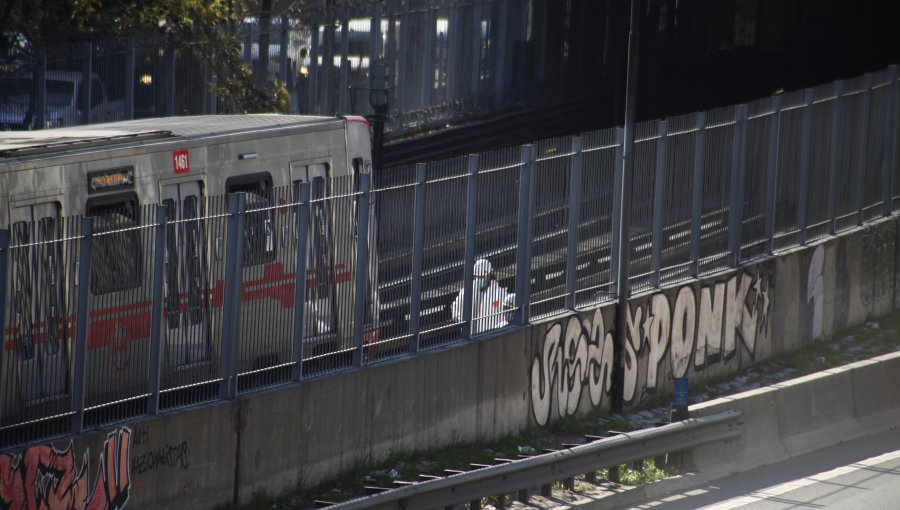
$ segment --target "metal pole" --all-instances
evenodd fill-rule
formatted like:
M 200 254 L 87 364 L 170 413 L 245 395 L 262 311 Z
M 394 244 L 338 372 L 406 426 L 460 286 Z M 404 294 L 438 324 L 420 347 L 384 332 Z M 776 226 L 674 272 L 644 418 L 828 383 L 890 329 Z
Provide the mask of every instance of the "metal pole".
M 857 169 L 857 194 L 856 198 L 857 212 L 857 225 L 862 225 L 864 221 L 865 193 L 865 189 L 867 173 L 868 155 L 869 119 L 870 121 L 872 77 L 871 73 L 866 73 L 864 77 L 863 105 L 863 119 L 861 127 L 859 131 L 859 157 Z
M 449 7 L 449 17 L 448 30 L 446 34 L 446 39 L 448 47 L 447 93 L 446 99 L 449 103 L 459 98 L 460 93 L 461 73 L 460 65 L 463 48 L 463 41 L 462 32 L 463 22 L 461 13 L 462 7 L 458 4 L 454 4 Z
M 417 353 L 419 349 L 422 274 L 423 268 L 425 231 L 425 205 L 427 170 L 427 164 L 420 163 L 416 165 L 417 177 L 415 191 L 414 214 L 413 218 L 414 224 L 412 261 L 409 329 L 410 337 L 410 353 Z
M 135 80 L 135 65 L 136 45 L 134 36 L 127 36 L 126 51 L 125 88 L 125 119 L 134 119 Z
M 303 376 L 302 368 L 304 335 L 303 330 L 305 319 L 305 312 L 307 281 L 307 254 L 309 223 L 309 208 L 310 186 L 308 182 L 300 183 L 299 198 L 300 203 L 297 207 L 297 244 L 295 280 L 295 295 L 293 341 L 291 379 L 296 382 L 301 380 Z
M 382 15 L 382 8 L 381 3 L 376 2 L 373 7 L 373 16 L 370 21 L 370 45 L 369 68 L 370 74 L 373 65 L 381 59 L 382 47 L 381 21 Z M 371 114 L 375 114 L 374 107 L 370 103 L 366 110 Z
M 572 310 L 576 308 L 577 257 L 578 251 L 579 231 L 583 166 L 583 141 L 581 136 L 576 136 L 573 140 L 573 152 L 570 171 L 568 239 L 566 278 L 566 308 Z
M 4 356 L 5 348 L 1 348 L 6 345 L 6 326 L 5 322 L 6 310 L 7 284 L 7 273 L 9 254 L 10 231 L 8 230 L 0 230 L 0 367 L 6 366 L 4 362 Z M 0 398 L 0 417 L 3 417 L 3 403 L 5 399 Z M 4 381 L 1 377 L 0 381 Z
M 782 103 L 782 96 L 778 95 L 773 98 L 773 110 L 771 122 L 768 169 L 767 177 L 766 198 L 767 198 L 766 207 L 765 225 L 766 229 L 766 252 L 770 255 L 774 254 L 775 217 L 778 167 L 778 159 L 780 135 L 780 118 Z
M 152 416 L 157 415 L 159 410 L 160 376 L 160 369 L 162 345 L 163 299 L 163 285 L 165 270 L 166 238 L 167 222 L 167 207 L 163 205 L 157 205 L 156 211 L 155 242 L 154 246 L 153 295 L 151 318 L 151 329 L 149 389 L 148 407 L 147 413 Z M 177 307 L 177 303 L 169 305 Z
M 287 51 L 289 44 L 289 20 L 286 14 L 280 17 L 280 42 L 279 65 L 279 76 L 282 82 L 286 87 L 290 86 L 292 88 L 296 87 L 294 80 L 289 78 L 289 69 Z
M 836 95 L 833 116 L 830 161 L 830 171 L 828 203 L 829 234 L 834 235 L 836 231 L 836 208 L 837 186 L 838 164 L 838 148 L 841 142 L 838 140 L 840 133 L 840 124 L 842 111 L 844 84 L 844 80 L 840 80 L 835 83 Z
M 519 192 L 516 272 L 515 295 L 515 301 L 517 324 L 526 325 L 530 319 L 530 314 L 528 308 L 530 294 L 531 274 L 531 243 L 534 197 L 534 188 L 532 184 L 533 170 L 535 158 L 534 147 L 530 144 L 521 146 L 521 159 Z
M 221 399 L 233 399 L 237 392 L 237 363 L 239 348 L 240 332 L 241 278 L 243 262 L 243 227 L 246 204 L 246 197 L 242 194 L 228 194 L 228 212 L 226 240 L 225 289 L 223 335 L 223 343 L 221 351 L 221 362 L 222 380 L 220 390 Z
M 78 270 L 78 296 L 76 316 L 76 335 L 73 371 L 73 413 L 72 432 L 79 435 L 83 430 L 84 420 L 85 394 L 86 353 L 88 326 L 88 320 L 91 279 L 92 238 L 93 232 L 92 218 L 86 217 L 81 219 L 81 229 L 79 243 Z
M 690 252 L 691 262 L 690 276 L 694 278 L 699 278 L 701 226 L 703 207 L 703 194 L 705 155 L 706 112 L 699 112 L 697 116 L 697 130 L 695 144 L 693 182 L 691 231 L 692 231 Z
M 319 55 L 319 24 L 314 24 L 311 28 L 312 32 L 310 48 L 310 63 L 308 68 L 309 78 L 308 84 L 309 102 L 307 112 L 313 114 L 320 114 L 320 109 L 318 103 L 318 81 L 319 67 L 318 63 Z
M 616 321 L 616 341 L 614 345 L 613 389 L 612 393 L 611 406 L 613 412 L 622 412 L 624 405 L 624 347 L 627 340 L 626 329 L 630 291 L 629 273 L 630 257 L 630 237 L 631 203 L 635 118 L 638 69 L 640 20 L 638 2 L 631 0 L 631 8 L 627 71 L 624 140 L 623 144 L 621 207 L 618 214 L 619 229 Z
M 498 0 L 496 12 L 499 11 L 497 19 L 492 20 L 491 28 L 497 30 L 492 39 L 494 43 L 490 49 L 493 62 L 493 75 L 494 105 L 499 104 L 504 97 L 503 91 L 506 85 L 506 70 L 507 60 L 511 57 L 508 54 L 509 13 L 508 0 Z
M 423 65 L 423 73 L 420 85 L 420 108 L 425 108 L 431 105 L 431 96 L 434 89 L 435 82 L 434 63 L 436 20 L 436 10 L 428 8 L 426 14 L 426 29 L 424 46 Z
M 174 116 L 176 112 L 175 105 L 176 81 L 176 51 L 174 47 L 170 46 L 166 51 L 166 116 Z
M 622 206 L 622 173 L 620 170 L 620 166 L 623 159 L 624 143 L 624 129 L 620 127 L 616 127 L 616 146 L 614 158 L 614 168 L 613 201 L 611 213 L 610 268 L 609 270 L 610 282 L 609 292 L 612 293 L 612 289 L 616 289 L 618 285 L 618 277 L 619 259 L 618 261 L 620 233 L 619 232 L 620 227 L 618 215 Z
M 896 64 L 889 66 L 890 80 L 890 85 L 888 113 L 888 125 L 883 170 L 884 176 L 883 180 L 884 184 L 883 191 L 883 215 L 888 216 L 893 212 L 893 190 L 895 183 L 894 174 L 897 157 L 897 144 L 895 139 L 897 131 L 897 116 L 898 94 L 900 91 L 900 83 L 898 83 L 898 67 Z
M 401 118 L 408 106 L 406 99 L 406 95 L 407 83 L 406 85 L 408 51 L 410 30 L 409 29 L 409 18 L 410 2 L 403 2 L 404 8 L 402 16 L 401 27 L 398 34 L 400 38 L 399 51 L 396 74 L 392 75 L 392 79 L 396 78 L 395 102 L 398 114 Z
M 738 267 L 741 261 L 742 226 L 743 216 L 743 198 L 744 178 L 746 161 L 744 155 L 748 110 L 745 104 L 735 106 L 735 123 L 731 167 L 731 186 L 728 248 L 731 267 Z
M 801 139 L 801 161 L 798 206 L 798 225 L 799 237 L 798 241 L 800 245 L 805 245 L 807 241 L 808 205 L 811 146 L 813 93 L 812 88 L 804 90 L 804 104 L 803 123 Z
M 82 69 L 81 84 L 81 94 L 80 101 L 82 118 L 81 120 L 82 124 L 89 124 L 91 119 L 91 100 L 92 92 L 91 90 L 92 82 L 91 78 L 92 74 L 92 49 L 93 43 L 89 41 L 83 44 L 85 54 Z
M 657 156 L 654 189 L 651 260 L 651 284 L 657 289 L 660 285 L 662 239 L 664 208 L 666 169 L 667 141 L 668 125 L 666 120 L 658 121 L 658 135 L 656 155 Z
M 462 316 L 463 321 L 461 335 L 463 339 L 471 339 L 471 332 L 473 292 L 473 283 L 475 252 L 475 242 L 477 218 L 477 177 L 479 157 L 476 153 L 468 156 L 468 174 L 466 217 L 466 235 L 464 273 L 463 284 L 464 294 Z
M 349 83 L 349 9 L 345 7 L 342 11 L 341 16 L 341 50 L 340 73 L 339 98 L 339 113 L 344 114 L 349 113 L 348 105 Z
M 367 266 L 368 268 L 368 221 L 370 198 L 370 174 L 364 173 L 359 175 L 360 181 L 360 194 L 358 198 L 358 212 L 357 251 L 355 288 L 355 309 L 353 327 L 355 347 L 353 361 L 354 366 L 361 366 L 363 362 L 363 337 L 366 302 L 366 282 L 368 275 Z
M 481 60 L 482 38 L 481 22 L 482 10 L 481 0 L 474 0 L 473 7 L 473 30 L 472 49 L 470 57 L 472 63 L 471 88 L 469 98 L 477 98 L 479 94 L 480 72 Z

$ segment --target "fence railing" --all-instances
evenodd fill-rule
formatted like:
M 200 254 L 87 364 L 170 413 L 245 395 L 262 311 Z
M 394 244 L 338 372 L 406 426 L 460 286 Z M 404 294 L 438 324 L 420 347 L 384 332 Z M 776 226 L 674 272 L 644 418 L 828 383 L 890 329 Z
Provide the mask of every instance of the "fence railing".
M 334 179 L 328 187 L 275 189 L 265 196 L 246 194 L 162 202 L 130 211 L 109 211 L 101 217 L 15 222 L 0 234 L 0 333 L 0 448 L 215 400 L 466 341 L 547 316 L 615 300 L 618 243 L 627 238 L 631 249 L 630 286 L 637 293 L 740 266 L 894 213 L 900 205 L 897 120 L 900 83 L 894 66 L 865 76 L 740 105 L 637 125 L 631 226 L 622 234 L 614 221 L 621 198 L 622 129 L 614 128 L 442 161 L 386 170 L 370 190 L 369 179 Z M 492 268 L 493 282 L 481 281 L 485 259 Z

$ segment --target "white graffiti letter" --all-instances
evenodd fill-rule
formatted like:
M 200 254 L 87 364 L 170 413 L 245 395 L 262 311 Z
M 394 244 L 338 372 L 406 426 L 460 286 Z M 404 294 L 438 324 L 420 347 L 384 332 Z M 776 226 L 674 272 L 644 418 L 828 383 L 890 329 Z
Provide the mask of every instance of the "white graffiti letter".
M 656 388 L 659 365 L 664 359 L 669 340 L 671 317 L 668 298 L 663 294 L 655 294 L 652 299 L 652 322 L 650 325 L 648 341 L 649 345 L 647 381 L 646 385 L 648 389 Z
M 690 363 L 695 331 L 696 309 L 694 294 L 692 287 L 685 286 L 679 291 L 674 308 L 672 324 L 672 337 L 670 353 L 673 377 L 684 377 Z
M 716 358 L 721 354 L 722 340 L 722 326 L 724 306 L 725 283 L 717 283 L 714 287 L 714 293 L 711 298 L 710 288 L 703 288 L 701 292 L 696 351 L 695 356 L 695 366 L 700 367 L 706 366 L 707 358 Z
M 640 306 L 636 307 L 633 316 L 629 305 L 628 309 L 627 326 L 624 356 L 624 372 L 623 395 L 624 401 L 629 402 L 633 401 L 637 385 L 638 367 L 637 353 L 639 352 L 642 345 L 642 338 L 639 329 L 643 312 Z
M 753 281 L 753 278 L 743 273 L 730 278 L 727 284 L 726 305 L 724 339 L 724 354 L 726 358 L 735 352 L 736 344 L 736 333 L 742 327 L 741 323 L 744 317 L 745 302 Z
M 824 292 L 823 271 L 824 267 L 824 247 L 820 244 L 816 249 L 810 261 L 807 284 L 807 301 L 812 303 L 812 325 L 811 335 L 812 339 L 816 339 L 821 338 L 823 330 L 824 300 L 823 294 Z
M 547 424 L 550 418 L 552 388 L 557 375 L 555 361 L 555 356 L 562 331 L 561 324 L 555 324 L 547 330 L 542 348 L 541 356 L 533 361 L 531 373 L 531 389 L 533 410 L 537 423 L 542 426 Z

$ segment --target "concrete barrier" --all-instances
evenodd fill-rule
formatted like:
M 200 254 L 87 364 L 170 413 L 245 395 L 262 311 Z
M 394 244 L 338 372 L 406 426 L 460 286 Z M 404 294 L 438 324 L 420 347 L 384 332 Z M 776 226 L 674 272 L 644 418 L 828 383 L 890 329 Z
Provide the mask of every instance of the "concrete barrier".
M 900 369 L 900 352 L 809 375 L 771 386 L 691 406 L 691 416 L 703 416 L 735 408 L 743 410 L 745 433 L 740 439 L 696 448 L 691 454 L 693 466 L 710 479 L 722 477 L 807 453 L 826 446 L 854 439 L 900 426 L 900 388 L 896 383 L 896 375 Z

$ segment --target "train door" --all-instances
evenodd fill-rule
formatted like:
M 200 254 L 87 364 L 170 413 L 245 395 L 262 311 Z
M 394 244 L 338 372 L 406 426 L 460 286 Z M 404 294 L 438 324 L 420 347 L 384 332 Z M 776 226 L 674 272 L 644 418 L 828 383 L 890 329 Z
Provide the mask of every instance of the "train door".
M 166 206 L 168 221 L 165 260 L 165 329 L 168 363 L 171 368 L 184 367 L 207 361 L 209 356 L 209 319 L 205 297 L 208 291 L 205 234 L 203 226 L 202 190 L 199 182 L 187 182 L 162 186 L 162 204 Z
M 16 355 L 23 399 L 27 402 L 41 401 L 66 392 L 68 379 L 67 366 L 66 322 L 64 264 L 62 260 L 62 227 L 57 203 L 18 206 L 11 209 L 11 250 L 13 300 L 10 318 L 16 331 Z
M 336 312 L 333 266 L 333 233 L 331 227 L 331 204 L 329 200 L 328 167 L 325 163 L 304 164 L 291 163 L 291 175 L 295 200 L 299 200 L 299 191 L 301 183 L 310 183 L 310 221 L 306 252 L 307 283 L 305 312 L 304 337 L 335 334 Z M 299 234 L 299 225 L 295 231 Z

